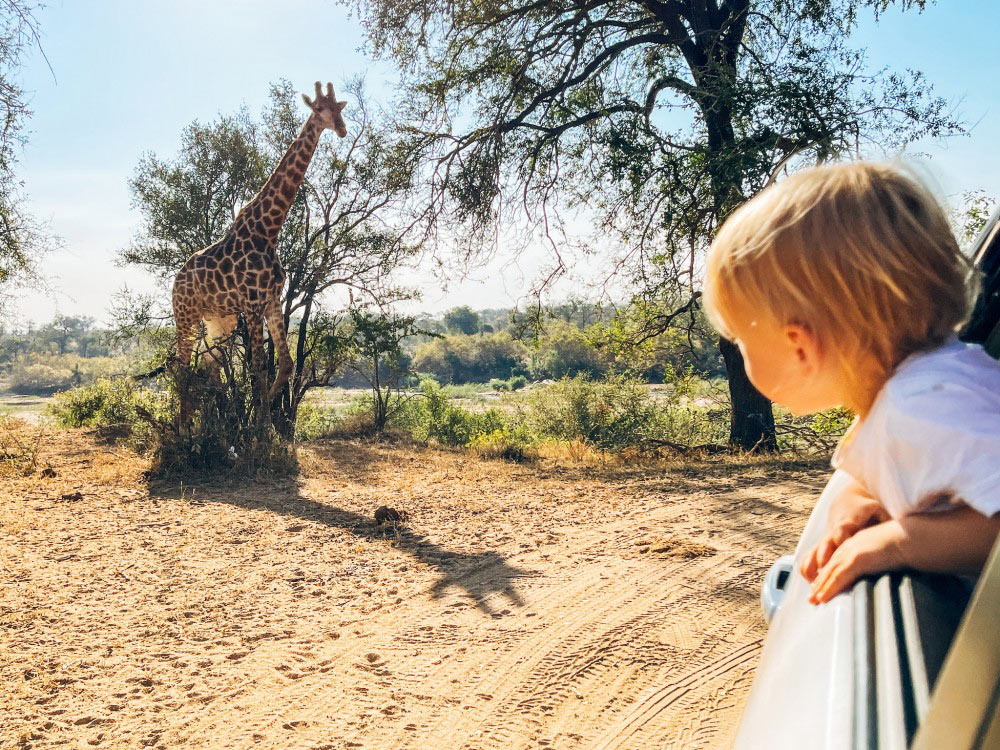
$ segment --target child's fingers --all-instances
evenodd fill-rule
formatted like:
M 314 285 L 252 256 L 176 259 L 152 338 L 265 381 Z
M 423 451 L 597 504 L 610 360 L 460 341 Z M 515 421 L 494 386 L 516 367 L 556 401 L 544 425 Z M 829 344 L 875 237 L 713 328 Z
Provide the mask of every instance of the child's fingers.
M 817 561 L 817 554 L 819 547 L 817 544 L 805 557 L 800 567 L 800 573 L 810 584 L 814 579 L 819 569 Z
M 853 536 L 857 529 L 853 526 L 849 524 L 842 524 L 835 529 L 823 540 L 823 544 L 817 562 L 821 568 L 827 564 L 841 545 Z
M 841 543 L 837 540 L 835 535 L 829 535 L 821 542 L 817 559 L 818 568 L 821 569 L 827 564 Z
M 805 579 L 811 583 L 816 577 L 818 573 L 835 550 L 828 550 L 829 542 L 829 536 L 822 538 L 806 557 L 800 571 Z
M 834 563 L 823 568 L 813 585 L 810 600 L 814 605 L 827 602 L 847 588 L 857 577 L 852 565 L 848 564 L 842 564 L 838 561 L 834 561 Z
M 891 518 L 883 506 L 879 503 L 874 502 L 865 506 L 863 514 L 858 518 L 857 529 L 874 525 L 881 523 Z
M 834 550 L 842 545 L 845 541 L 856 533 L 860 529 L 861 525 L 848 522 L 843 522 L 833 532 L 831 536 L 834 541 Z

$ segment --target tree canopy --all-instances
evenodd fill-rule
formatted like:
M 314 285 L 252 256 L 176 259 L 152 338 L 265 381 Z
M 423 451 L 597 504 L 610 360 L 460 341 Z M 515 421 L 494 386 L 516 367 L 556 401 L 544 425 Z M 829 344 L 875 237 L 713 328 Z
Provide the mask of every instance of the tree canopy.
M 27 104 L 27 93 L 18 82 L 18 73 L 29 50 L 37 46 L 39 38 L 35 13 L 43 6 L 30 0 L 1 0 L 0 5 L 0 294 L 8 292 L 11 285 L 38 279 L 37 259 L 53 241 L 25 208 L 21 182 L 16 171 L 20 151 L 26 140 L 26 123 L 31 114 Z
M 400 115 L 420 135 L 429 156 L 429 211 L 471 255 L 515 216 L 525 218 L 547 239 L 555 262 L 548 280 L 566 268 L 565 252 L 571 244 L 563 223 L 568 211 L 582 211 L 594 228 L 591 246 L 607 255 L 605 280 L 624 280 L 653 333 L 694 317 L 700 291 L 700 256 L 717 227 L 735 207 L 795 165 L 898 148 L 921 136 L 954 133 L 961 127 L 945 101 L 935 95 L 920 73 L 869 69 L 865 51 L 849 44 L 861 13 L 882 14 L 890 5 L 920 10 L 923 0 L 575 0 L 351 0 L 363 19 L 372 51 L 395 59 L 402 68 Z M 742 447 L 775 444 L 770 405 L 749 386 L 736 348 L 722 341 L 730 377 L 734 413 L 731 440 Z

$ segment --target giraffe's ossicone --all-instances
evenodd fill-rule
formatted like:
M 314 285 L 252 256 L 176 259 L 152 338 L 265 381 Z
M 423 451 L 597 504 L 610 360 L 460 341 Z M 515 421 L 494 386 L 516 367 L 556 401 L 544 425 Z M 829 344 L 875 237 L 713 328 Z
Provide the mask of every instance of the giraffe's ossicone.
M 249 333 L 251 349 L 251 365 L 257 376 L 257 388 L 265 411 L 292 374 L 293 362 L 288 348 L 282 301 L 285 274 L 275 249 L 275 241 L 303 179 L 324 129 L 333 129 L 342 139 L 348 133 L 341 113 L 348 103 L 336 100 L 332 84 L 327 84 L 326 95 L 317 81 L 315 98 L 302 97 L 313 112 L 260 191 L 239 213 L 225 237 L 192 255 L 179 270 L 174 280 L 172 301 L 176 330 L 175 361 L 182 367 L 189 367 L 199 325 L 204 320 L 209 339 L 218 341 L 228 338 L 235 329 L 239 316 L 243 316 Z M 268 388 L 264 363 L 264 321 L 275 346 L 278 364 L 275 381 Z M 190 408 L 182 397 L 180 420 L 183 428 L 190 419 Z

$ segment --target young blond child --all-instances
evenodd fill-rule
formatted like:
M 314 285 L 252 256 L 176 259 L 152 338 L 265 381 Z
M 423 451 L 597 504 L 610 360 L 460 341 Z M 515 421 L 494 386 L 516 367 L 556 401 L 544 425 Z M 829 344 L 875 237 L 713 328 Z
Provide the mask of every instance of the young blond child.
M 920 183 L 890 165 L 856 162 L 814 168 L 790 177 L 760 193 L 733 214 L 719 232 L 708 254 L 704 298 L 706 312 L 721 334 L 739 344 L 750 380 L 764 395 L 799 416 L 842 404 L 858 416 L 834 454 L 832 465 L 850 475 L 853 485 L 831 503 L 825 537 L 802 561 L 800 571 L 812 585 L 811 602 L 826 602 L 866 574 L 902 568 L 973 575 L 981 570 L 1000 528 L 1000 366 L 979 347 L 958 342 L 954 334 L 967 318 L 975 286 L 973 270 L 958 246 L 941 207 Z

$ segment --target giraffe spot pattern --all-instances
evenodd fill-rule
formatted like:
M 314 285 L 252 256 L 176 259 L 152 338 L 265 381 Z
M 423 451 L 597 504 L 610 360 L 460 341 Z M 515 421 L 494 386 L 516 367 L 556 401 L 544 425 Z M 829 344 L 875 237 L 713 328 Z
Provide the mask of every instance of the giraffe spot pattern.
M 246 317 L 254 351 L 262 350 L 265 310 L 280 311 L 281 292 L 287 279 L 273 244 L 315 151 L 318 140 L 325 127 L 310 116 L 298 137 L 288 149 L 276 172 L 255 199 L 241 210 L 227 236 L 191 256 L 178 273 L 174 284 L 173 307 L 178 329 L 178 356 L 190 355 L 194 334 L 193 328 L 203 319 L 217 319 L 241 314 Z M 292 363 L 281 361 L 280 366 L 286 377 Z M 278 330 L 283 342 L 284 330 L 279 324 Z

